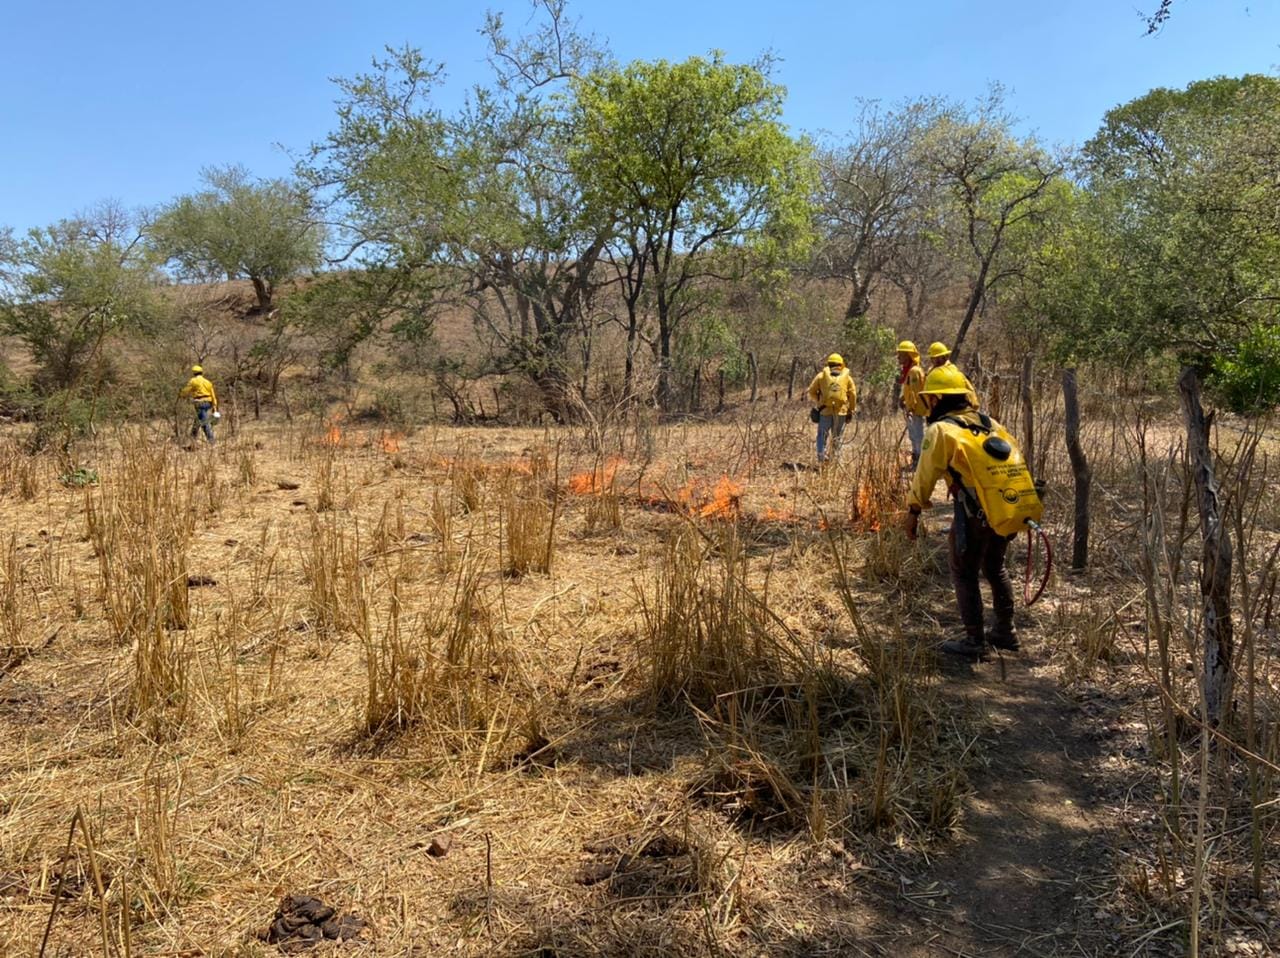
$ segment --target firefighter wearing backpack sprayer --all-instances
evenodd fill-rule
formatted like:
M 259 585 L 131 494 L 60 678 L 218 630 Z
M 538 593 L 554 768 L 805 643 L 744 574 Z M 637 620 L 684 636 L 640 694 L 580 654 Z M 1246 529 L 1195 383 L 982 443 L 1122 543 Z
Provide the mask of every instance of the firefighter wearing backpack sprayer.
M 949 562 L 965 637 L 942 642 L 941 651 L 975 660 L 984 659 L 987 645 L 1014 652 L 1020 647 L 1013 623 L 1014 595 L 1004 560 L 1011 537 L 1041 519 L 1042 505 L 1016 440 L 997 422 L 977 410 L 970 398 L 971 385 L 959 370 L 948 364 L 931 370 L 920 393 L 930 411 L 921 456 L 908 497 L 905 532 L 914 541 L 921 511 L 930 507 L 933 490 L 939 479 L 946 478 L 954 501 L 954 516 L 949 537 Z M 980 571 L 992 590 L 994 628 L 987 634 L 984 629 L 982 598 L 978 580 Z

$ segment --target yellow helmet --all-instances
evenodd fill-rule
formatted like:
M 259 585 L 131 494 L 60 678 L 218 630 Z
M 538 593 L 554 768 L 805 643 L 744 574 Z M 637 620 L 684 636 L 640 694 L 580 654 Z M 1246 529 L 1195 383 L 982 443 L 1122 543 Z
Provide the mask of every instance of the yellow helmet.
M 951 350 L 946 345 L 941 342 L 933 342 L 928 348 L 928 354 L 930 358 L 940 358 L 950 355 Z
M 203 368 L 200 364 L 196 364 L 191 367 L 191 373 L 197 375 L 203 373 Z
M 925 379 L 924 385 L 920 391 L 921 394 L 947 395 L 952 394 L 967 394 L 970 390 L 970 386 L 964 374 L 955 366 L 949 364 L 935 368 L 929 372 Z
M 826 365 L 830 366 L 834 365 L 843 367 L 844 363 L 843 357 L 837 353 L 832 353 L 827 358 Z
M 912 341 L 904 340 L 898 343 L 896 351 L 900 353 L 907 353 L 918 357 L 918 349 Z

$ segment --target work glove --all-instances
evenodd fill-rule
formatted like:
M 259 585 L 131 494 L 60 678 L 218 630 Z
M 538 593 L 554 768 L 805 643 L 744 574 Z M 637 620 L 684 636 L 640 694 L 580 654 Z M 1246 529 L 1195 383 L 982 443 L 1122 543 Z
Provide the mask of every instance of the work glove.
M 919 512 L 908 511 L 905 517 L 904 525 L 904 529 L 907 539 L 914 542 L 917 538 L 918 532 Z
M 846 424 L 851 423 L 854 414 L 850 413 L 844 417 Z

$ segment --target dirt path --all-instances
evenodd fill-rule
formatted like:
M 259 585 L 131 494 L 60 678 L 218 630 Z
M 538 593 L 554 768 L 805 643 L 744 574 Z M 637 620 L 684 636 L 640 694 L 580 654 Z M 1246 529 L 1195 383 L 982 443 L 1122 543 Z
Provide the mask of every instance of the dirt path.
M 966 803 L 959 844 L 901 890 L 905 911 L 921 921 L 903 955 L 1011 956 L 1016 955 L 1104 955 L 1116 946 L 1092 920 L 1108 861 L 1103 819 L 1089 773 L 1099 755 L 1095 740 L 1089 736 L 1081 713 L 1063 694 L 1041 655 L 1032 652 L 990 661 L 976 667 L 945 665 L 944 697 L 986 710 L 997 732 L 986 748 L 987 764 L 972 775 L 974 793 Z

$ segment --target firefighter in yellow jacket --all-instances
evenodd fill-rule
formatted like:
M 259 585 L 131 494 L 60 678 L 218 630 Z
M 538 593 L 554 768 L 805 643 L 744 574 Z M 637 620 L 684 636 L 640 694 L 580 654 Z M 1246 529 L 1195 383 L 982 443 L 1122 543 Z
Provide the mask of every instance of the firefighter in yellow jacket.
M 941 651 L 975 660 L 985 657 L 985 643 L 999 649 L 1017 651 L 1019 644 L 1014 627 L 1014 595 L 1005 563 L 1010 536 L 995 532 L 978 506 L 977 456 L 975 434 L 995 440 L 1012 453 L 1017 445 L 1000 424 L 981 414 L 970 399 L 970 383 L 954 365 L 945 364 L 931 370 L 920 393 L 929 410 L 927 430 L 923 441 L 921 458 L 908 495 L 905 529 L 908 538 L 916 539 L 919 515 L 928 507 L 937 481 L 946 478 L 955 503 L 949 539 L 949 563 L 965 637 L 942 642 Z M 978 580 L 979 571 L 991 587 L 995 628 L 985 633 L 982 597 Z M 1021 463 L 1020 452 L 1009 461 Z
M 970 402 L 975 409 L 979 407 L 979 398 L 973 385 L 951 359 L 951 351 L 944 343 L 936 341 L 928 347 L 931 369 L 950 367 L 963 379 L 966 385 Z
M 825 367 L 813 379 L 808 389 L 808 397 L 815 407 L 816 419 L 818 427 L 816 445 L 817 457 L 819 464 L 837 456 L 844 426 L 851 420 L 856 409 L 856 388 L 840 354 L 833 353 L 827 358 Z
M 218 400 L 213 384 L 205 377 L 202 366 L 197 364 L 191 367 L 191 377 L 181 391 L 180 396 L 191 400 L 194 406 L 195 416 L 190 435 L 195 438 L 202 429 L 210 446 L 215 442 L 212 427 L 212 420 L 218 416 Z
M 906 429 L 911 445 L 911 470 L 915 469 L 919 461 L 926 418 L 928 411 L 920 392 L 924 384 L 925 376 L 917 349 L 913 342 L 905 340 L 898 344 L 897 353 L 900 369 L 898 380 L 900 387 L 900 403 L 906 415 Z

